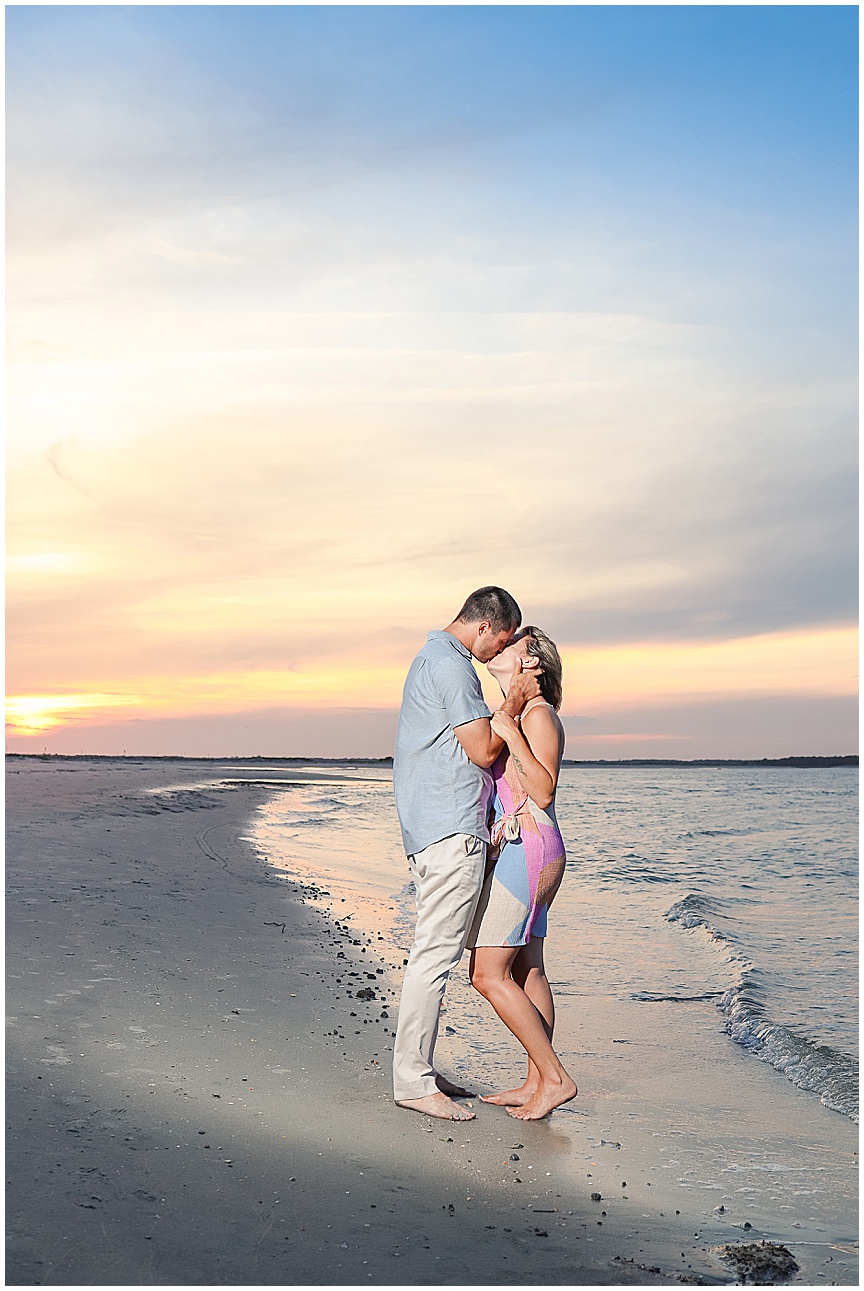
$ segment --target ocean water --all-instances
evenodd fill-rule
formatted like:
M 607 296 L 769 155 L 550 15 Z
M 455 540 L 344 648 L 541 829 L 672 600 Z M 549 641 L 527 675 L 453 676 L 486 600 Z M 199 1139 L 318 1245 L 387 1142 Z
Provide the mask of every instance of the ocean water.
M 818 1094 L 825 1105 L 858 1121 L 857 1002 L 857 772 L 850 768 L 735 768 L 582 769 L 564 776 L 559 799 L 568 844 L 583 890 L 614 895 L 622 907 L 634 903 L 677 927 L 693 956 L 677 964 L 662 985 L 632 984 L 634 999 L 685 998 L 716 993 L 729 1038 L 784 1073 L 795 1085 Z
M 556 806 L 568 853 L 567 873 L 550 918 L 550 941 L 556 949 L 555 994 L 579 996 L 590 982 L 602 982 L 604 991 L 641 1003 L 709 1001 L 719 1009 L 728 1038 L 842 1115 L 858 1119 L 857 1002 L 857 771 L 852 768 L 635 768 L 586 766 L 562 768 Z M 393 804 L 389 770 L 359 766 L 319 773 L 309 765 L 305 782 L 285 785 L 261 811 L 254 830 L 254 843 L 279 867 L 325 890 L 320 900 L 359 928 L 405 950 L 410 944 L 414 905 Z

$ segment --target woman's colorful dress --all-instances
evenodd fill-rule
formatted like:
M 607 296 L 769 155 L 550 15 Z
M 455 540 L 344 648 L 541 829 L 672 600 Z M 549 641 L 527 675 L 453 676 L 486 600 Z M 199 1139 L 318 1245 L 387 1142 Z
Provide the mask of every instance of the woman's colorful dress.
M 526 796 L 520 784 L 509 751 L 505 748 L 491 769 L 495 783 L 494 811 L 496 816 L 491 828 L 492 844 L 500 841 L 500 852 L 496 857 L 492 848 L 480 900 L 468 938 L 468 946 L 519 946 L 527 944 L 531 937 L 545 937 L 547 932 L 547 912 L 563 878 L 565 863 L 565 849 L 556 819 L 554 802 L 544 810 Z

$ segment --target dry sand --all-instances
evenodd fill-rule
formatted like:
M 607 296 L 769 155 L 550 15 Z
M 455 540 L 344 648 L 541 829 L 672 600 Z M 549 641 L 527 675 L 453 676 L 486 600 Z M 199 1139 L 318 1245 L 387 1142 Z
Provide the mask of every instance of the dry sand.
M 630 1152 L 626 1177 L 614 1150 L 589 1176 L 555 1121 L 521 1124 L 477 1101 L 474 1123 L 444 1123 L 400 1110 L 390 1100 L 390 1050 L 394 1020 L 393 948 L 358 936 L 302 901 L 297 883 L 274 872 L 244 841 L 250 815 L 267 793 L 259 787 L 153 795 L 153 785 L 200 781 L 202 766 L 185 762 L 11 758 L 8 769 L 9 1015 L 7 1285 L 603 1285 L 731 1282 L 699 1213 L 647 1180 L 648 1162 Z M 348 996 L 347 970 L 377 993 L 372 1002 Z

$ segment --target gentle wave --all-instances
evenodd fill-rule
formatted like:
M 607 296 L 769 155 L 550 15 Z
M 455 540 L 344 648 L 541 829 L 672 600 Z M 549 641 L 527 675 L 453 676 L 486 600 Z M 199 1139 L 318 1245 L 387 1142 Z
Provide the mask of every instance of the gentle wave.
M 598 876 L 604 883 L 614 886 L 621 882 L 643 884 L 672 883 L 677 881 L 677 877 L 673 870 L 663 871 L 658 869 L 655 862 L 650 862 L 645 858 L 631 854 L 621 857 L 617 857 L 607 873 Z M 579 857 L 578 863 L 575 859 L 570 862 L 571 866 L 583 863 Z
M 733 838 L 746 836 L 755 832 L 753 829 L 738 829 L 719 828 L 713 829 L 690 830 L 681 835 L 682 838 L 723 837 L 729 837 Z
M 669 994 L 659 993 L 642 990 L 631 994 L 632 999 L 641 1002 L 683 1003 L 704 1002 L 713 999 L 718 999 L 723 993 L 719 991 L 712 991 L 695 994 Z
M 326 827 L 331 824 L 331 818 L 326 816 L 304 815 L 298 812 L 285 816 L 284 823 L 284 828 L 295 830 L 306 828 L 317 828 Z
M 857 1061 L 848 1055 L 800 1035 L 766 1017 L 765 992 L 760 984 L 758 968 L 729 935 L 717 926 L 719 915 L 709 899 L 698 893 L 691 893 L 671 907 L 664 917 L 688 930 L 701 929 L 735 971 L 736 979 L 723 994 L 718 1005 L 726 1016 L 726 1031 L 733 1040 L 785 1074 L 788 1079 L 800 1088 L 817 1093 L 825 1106 L 848 1116 L 857 1124 L 859 1119 L 859 1074 Z

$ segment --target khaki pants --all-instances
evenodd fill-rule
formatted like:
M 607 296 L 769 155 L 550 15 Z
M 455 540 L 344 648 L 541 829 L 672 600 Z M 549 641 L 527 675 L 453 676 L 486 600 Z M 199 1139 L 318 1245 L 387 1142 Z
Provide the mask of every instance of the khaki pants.
M 417 913 L 415 937 L 404 977 L 394 1049 L 394 1096 L 397 1101 L 415 1099 L 437 1092 L 433 1059 L 441 1005 L 450 972 L 460 961 L 480 894 L 485 869 L 486 843 L 472 835 L 454 834 L 407 858 L 416 889 Z

